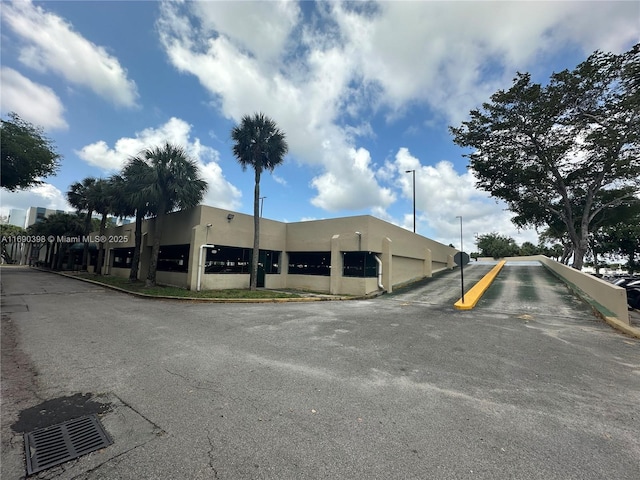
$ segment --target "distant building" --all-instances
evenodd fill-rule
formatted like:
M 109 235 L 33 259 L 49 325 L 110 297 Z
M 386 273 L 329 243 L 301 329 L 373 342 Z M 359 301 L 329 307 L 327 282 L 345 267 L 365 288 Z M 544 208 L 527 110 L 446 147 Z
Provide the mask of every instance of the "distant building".
M 67 213 L 62 210 L 58 210 L 48 209 L 41 207 L 30 207 L 27 211 L 24 226 L 25 229 L 34 224 L 41 222 L 46 218 L 57 213 Z
M 9 213 L 9 217 L 7 223 L 11 225 L 17 226 L 23 228 L 25 228 L 26 217 L 27 213 L 25 209 L 10 209 Z

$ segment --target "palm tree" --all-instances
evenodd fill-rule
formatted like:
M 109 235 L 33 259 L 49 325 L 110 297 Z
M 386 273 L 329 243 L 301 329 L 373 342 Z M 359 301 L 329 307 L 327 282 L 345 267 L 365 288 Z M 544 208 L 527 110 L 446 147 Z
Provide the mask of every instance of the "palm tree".
M 163 146 L 146 149 L 141 155 L 144 162 L 148 165 L 149 169 L 141 168 L 137 176 L 131 179 L 139 186 L 141 196 L 147 199 L 148 207 L 153 209 L 152 213 L 156 215 L 155 232 L 146 286 L 155 286 L 157 265 L 164 219 L 165 215 L 177 209 L 185 209 L 194 207 L 200 203 L 207 188 L 207 184 L 199 175 L 197 163 L 189 157 L 184 148 L 166 142 Z
M 71 185 L 67 194 L 67 198 L 69 202 L 78 212 L 86 211 L 84 227 L 84 234 L 87 235 L 91 232 L 91 220 L 94 209 L 92 202 L 92 196 L 91 191 L 97 180 L 93 177 L 88 177 L 79 182 L 75 182 Z M 84 246 L 82 264 L 82 270 L 87 270 L 89 253 L 89 243 L 84 241 Z
M 261 113 L 257 113 L 252 116 L 246 115 L 242 118 L 240 124 L 233 128 L 231 134 L 232 139 L 235 143 L 233 147 L 233 152 L 244 172 L 248 166 L 253 167 L 255 174 L 254 203 L 254 237 L 250 281 L 250 289 L 256 291 L 259 256 L 259 241 L 260 221 L 259 210 L 260 188 L 260 178 L 263 170 L 273 171 L 275 167 L 282 163 L 285 155 L 288 151 L 288 146 L 283 132 L 279 130 L 275 122 Z
M 116 194 L 115 198 L 114 213 L 122 218 L 135 215 L 134 249 L 132 262 L 129 277 L 129 282 L 135 282 L 138 278 L 138 272 L 142 239 L 142 220 L 156 209 L 141 187 L 151 182 L 153 172 L 150 166 L 142 159 L 138 157 L 130 157 L 120 174 L 112 177 Z
M 113 211 L 113 187 L 110 180 L 98 179 L 94 184 L 89 191 L 89 198 L 95 212 L 101 215 L 99 231 L 100 238 L 104 237 L 108 215 Z M 102 265 L 104 257 L 104 241 L 99 241 L 97 262 L 95 272 L 98 275 L 102 273 Z
M 45 263 L 47 267 L 56 270 L 61 270 L 64 256 L 69 251 L 70 243 L 63 241 L 58 241 L 58 237 L 70 236 L 72 237 L 81 235 L 84 230 L 83 219 L 78 215 L 63 213 L 56 213 L 33 225 L 27 231 L 32 235 L 46 236 L 48 238 L 52 237 L 51 246 L 47 240 L 47 248 L 45 256 Z

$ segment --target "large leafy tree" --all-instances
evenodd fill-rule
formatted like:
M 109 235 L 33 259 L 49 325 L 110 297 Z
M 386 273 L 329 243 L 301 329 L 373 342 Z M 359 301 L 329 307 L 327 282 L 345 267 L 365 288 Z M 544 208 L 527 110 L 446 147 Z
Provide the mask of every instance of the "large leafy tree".
M 207 189 L 207 183 L 200 176 L 197 163 L 189 157 L 184 148 L 166 142 L 162 147 L 155 147 L 145 150 L 140 156 L 149 169 L 141 168 L 130 179 L 138 185 L 141 196 L 146 199 L 147 205 L 153 208 L 152 214 L 156 216 L 155 227 L 155 233 L 153 241 L 151 258 L 146 282 L 146 286 L 155 286 L 158 258 L 165 215 L 177 209 L 184 209 L 191 208 L 200 203 Z
M 83 235 L 88 235 L 92 230 L 92 216 L 95 209 L 95 193 L 94 188 L 98 180 L 93 177 L 87 177 L 80 182 L 75 182 L 71 184 L 67 193 L 67 198 L 71 206 L 75 208 L 78 213 L 85 212 Z M 88 265 L 89 251 L 89 242 L 84 242 L 82 262 L 82 269 L 86 270 Z
M 10 191 L 26 188 L 43 183 L 39 178 L 54 175 L 59 167 L 60 155 L 56 152 L 52 141 L 45 136 L 42 129 L 22 119 L 16 113 L 10 112 L 8 120 L 0 120 L 0 147 L 1 153 L 0 186 Z
M 494 232 L 487 234 L 477 236 L 477 246 L 483 256 L 498 258 L 513 256 L 518 255 L 520 249 L 513 238 L 504 236 Z
M 273 120 L 261 113 L 257 113 L 251 116 L 247 114 L 242 118 L 240 124 L 232 129 L 231 137 L 234 142 L 233 152 L 244 171 L 250 166 L 254 171 L 255 176 L 254 199 L 254 236 L 250 280 L 250 290 L 257 290 L 257 279 L 259 256 L 260 214 L 259 204 L 260 194 L 260 181 L 261 175 L 264 170 L 272 171 L 283 162 L 285 156 L 288 151 L 288 145 L 284 134 L 277 126 Z
M 17 260 L 15 253 L 19 253 L 24 246 L 22 243 L 18 244 L 20 246 L 14 245 L 14 239 L 11 237 L 26 236 L 26 231 L 24 228 L 10 224 L 0 224 L 0 236 L 2 237 L 0 254 L 3 260 L 8 263 L 15 263 Z
M 588 246 L 589 232 L 595 218 L 605 210 L 614 207 L 640 190 L 640 44 L 629 51 L 619 55 L 597 51 L 573 70 L 553 74 L 548 85 L 533 83 L 529 74 L 519 73 L 510 89 L 497 91 L 482 108 L 470 111 L 470 120 L 451 130 L 456 144 L 475 149 L 468 156 L 479 187 L 504 200 L 516 215 L 513 222 L 520 226 L 543 226 L 561 222 L 573 246 L 573 267 L 581 269 Z M 606 202 L 598 201 L 601 191 L 615 189 L 618 195 Z

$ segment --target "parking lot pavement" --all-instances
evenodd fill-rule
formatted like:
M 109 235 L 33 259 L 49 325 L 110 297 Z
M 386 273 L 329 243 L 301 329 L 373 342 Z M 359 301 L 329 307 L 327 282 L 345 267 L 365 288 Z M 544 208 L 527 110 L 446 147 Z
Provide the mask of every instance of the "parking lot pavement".
M 640 342 L 612 331 L 589 312 L 573 308 L 571 317 L 562 316 L 560 306 L 551 302 L 546 311 L 502 311 L 499 298 L 476 311 L 455 311 L 451 305 L 384 298 L 343 302 L 243 305 L 182 303 L 135 298 L 76 281 L 26 269 L 2 269 L 3 343 L 7 334 L 16 341 L 10 349 L 2 348 L 2 479 L 24 476 L 24 460 L 16 424 L 22 412 L 47 401 L 85 394 L 108 407 L 101 418 L 115 444 L 38 475 L 42 478 L 81 479 L 272 479 L 338 478 L 359 479 L 417 478 L 458 479 L 636 479 L 640 466 L 640 420 L 637 412 L 640 395 Z M 549 295 L 550 302 L 564 301 L 561 296 Z

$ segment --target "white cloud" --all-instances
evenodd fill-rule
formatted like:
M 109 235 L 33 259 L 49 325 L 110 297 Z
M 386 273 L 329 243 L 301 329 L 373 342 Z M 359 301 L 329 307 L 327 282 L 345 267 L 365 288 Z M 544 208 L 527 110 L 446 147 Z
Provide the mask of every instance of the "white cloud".
M 0 215 L 7 216 L 11 209 L 15 209 L 26 210 L 30 207 L 43 207 L 49 209 L 69 211 L 73 211 L 73 209 L 68 203 L 65 194 L 52 185 L 47 183 L 42 184 L 26 190 L 20 190 L 15 192 L 11 192 L 0 189 Z
M 369 151 L 354 148 L 352 136 L 361 131 L 368 133 L 367 125 L 345 130 L 336 124 L 347 95 L 351 60 L 339 48 L 319 49 L 312 46 L 322 41 L 317 37 L 309 37 L 310 49 L 301 66 L 292 61 L 289 68 L 284 63 L 266 62 L 243 50 L 245 34 L 235 34 L 212 36 L 208 30 L 198 30 L 196 21 L 174 4 L 163 3 L 162 16 L 158 23 L 160 35 L 170 60 L 177 69 L 195 75 L 204 87 L 216 97 L 224 115 L 237 121 L 244 115 L 256 111 L 267 112 L 286 133 L 291 153 L 301 163 L 323 166 L 325 172 L 314 179 L 312 185 L 319 190 L 312 202 L 327 209 L 354 209 L 389 205 L 393 198 L 389 190 L 378 184 L 370 161 L 358 163 L 358 159 L 370 158 Z M 193 12 L 200 15 L 202 7 L 196 7 Z M 283 39 L 277 45 L 287 44 Z
M 279 176 L 274 173 L 271 173 L 271 175 L 274 181 L 279 184 L 285 186 L 286 186 L 288 185 L 287 180 Z
M 403 109 L 409 101 L 422 100 L 452 121 L 459 121 L 474 107 L 511 79 L 516 71 L 535 67 L 540 55 L 565 47 L 579 47 L 586 55 L 596 49 L 619 52 L 638 40 L 638 6 L 632 2 L 380 2 L 374 14 L 364 14 L 341 3 L 331 3 L 331 13 L 345 39 L 345 50 L 354 60 L 365 81 L 381 85 L 383 91 L 380 100 L 393 109 Z
M 193 5 L 193 9 L 198 15 L 205 29 L 210 32 L 216 31 L 231 38 L 257 58 L 269 60 L 280 55 L 288 39 L 289 35 L 299 20 L 300 10 L 297 3 L 286 0 L 279 0 L 266 2 L 198 2 Z
M 140 132 L 136 132 L 135 137 L 124 137 L 117 140 L 111 149 L 106 142 L 101 140 L 89 145 L 84 146 L 81 150 L 75 152 L 82 160 L 107 172 L 114 172 L 120 170 L 130 157 L 140 154 L 143 150 L 161 145 L 167 142 L 182 146 L 187 150 L 188 154 L 198 162 L 201 174 L 209 186 L 203 202 L 208 205 L 231 209 L 237 208 L 240 204 L 241 191 L 226 180 L 218 163 L 219 153 L 212 148 L 202 144 L 198 138 L 192 139 L 190 135 L 191 126 L 183 120 L 173 117 L 169 121 L 157 128 L 146 128 Z
M 135 82 L 127 78 L 127 73 L 116 58 L 108 53 L 106 49 L 91 42 L 73 30 L 72 26 L 62 18 L 28 1 L 16 1 L 2 4 L 2 19 L 20 38 L 22 44 L 19 48 L 19 59 L 24 65 L 42 72 L 53 72 L 74 84 L 86 86 L 100 96 L 109 100 L 118 106 L 135 107 L 138 96 Z
M 105 171 L 116 171 L 121 169 L 129 157 L 136 156 L 146 149 L 169 142 L 185 146 L 198 157 L 202 154 L 208 155 L 213 158 L 217 158 L 217 152 L 202 146 L 197 138 L 192 144 L 188 139 L 191 126 L 186 122 L 173 116 L 168 122 L 158 128 L 148 128 L 136 133 L 134 137 L 124 137 L 117 140 L 113 148 L 109 148 L 106 142 L 102 140 L 85 146 L 81 150 L 74 152 L 84 161 Z
M 303 15 L 295 3 L 186 3 L 162 2 L 157 32 L 174 68 L 197 77 L 223 115 L 237 121 L 245 114 L 263 110 L 286 132 L 291 154 L 297 161 L 321 169 L 310 184 L 316 191 L 311 203 L 329 211 L 368 209 L 382 218 L 395 199 L 387 165 L 379 165 L 381 159 L 358 144 L 359 138 L 380 136 L 372 128 L 366 115 L 382 111 L 391 119 L 401 116 L 416 104 L 429 106 L 431 115 L 455 124 L 498 89 L 508 85 L 517 69 L 537 68 L 540 55 L 553 54 L 560 49 L 580 49 L 588 53 L 605 45 L 621 49 L 637 38 L 637 8 L 628 1 L 605 7 L 604 2 L 383 2 L 375 4 L 330 2 L 313 4 L 310 22 L 302 23 Z M 436 187 L 425 179 L 439 179 L 438 201 L 425 200 L 424 208 L 461 205 L 468 200 L 470 210 L 482 216 L 492 201 L 476 191 L 470 174 L 458 175 L 449 164 L 440 164 L 428 170 L 418 164 L 425 187 Z M 254 9 L 262 23 L 246 10 Z
M 349 161 L 344 162 L 340 160 L 331 165 L 328 172 L 313 179 L 312 184 L 320 193 L 311 201 L 314 205 L 329 211 L 335 211 L 343 209 L 357 210 L 372 207 L 386 208 L 395 200 L 395 196 L 391 189 L 380 187 L 371 168 L 371 158 L 369 152 L 364 147 L 357 150 L 353 149 L 348 150 Z
M 476 179 L 471 170 L 459 175 L 450 162 L 442 161 L 433 166 L 424 165 L 405 148 L 399 148 L 392 165 L 387 165 L 387 169 L 393 168 L 397 173 L 397 182 L 401 189 L 404 198 L 412 203 L 413 197 L 413 177 L 404 171 L 416 169 L 416 213 L 418 223 L 433 232 L 438 232 L 432 238 L 446 244 L 453 243 L 458 249 L 460 244 L 460 220 L 457 216 L 463 216 L 463 240 L 466 251 L 473 251 L 474 241 L 474 234 L 487 234 L 495 231 L 514 238 L 519 245 L 526 240 L 537 244 L 537 234 L 533 231 L 522 231 L 516 228 L 511 221 L 513 214 L 507 211 L 504 203 L 491 199 L 489 194 L 475 187 Z M 406 214 L 400 224 L 408 229 L 412 229 L 413 215 Z
M 67 129 L 68 125 L 63 116 L 64 108 L 59 98 L 51 88 L 34 82 L 13 69 L 3 66 L 0 72 L 0 83 L 2 87 L 1 104 L 0 108 L 4 114 L 14 111 L 23 119 L 46 130 Z

